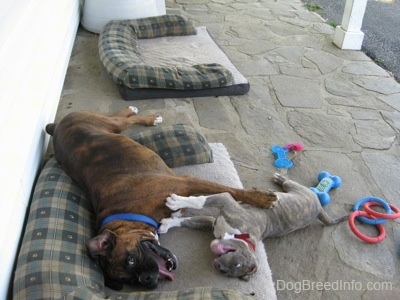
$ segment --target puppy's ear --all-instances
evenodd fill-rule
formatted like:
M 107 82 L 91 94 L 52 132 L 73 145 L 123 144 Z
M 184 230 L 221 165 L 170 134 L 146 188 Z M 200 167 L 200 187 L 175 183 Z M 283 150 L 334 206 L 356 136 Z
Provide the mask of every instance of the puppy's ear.
M 246 274 L 246 275 L 239 277 L 239 279 L 247 282 L 247 280 L 248 282 L 250 278 L 250 274 Z
M 96 258 L 99 256 L 106 256 L 107 254 L 114 245 L 115 243 L 115 235 L 112 231 L 106 230 L 102 232 L 102 233 L 91 239 L 86 243 L 86 247 L 89 255 L 92 258 Z
M 248 281 L 250 280 L 250 276 L 255 273 L 256 273 L 257 269 L 257 265 L 254 264 L 251 268 L 249 272 L 243 276 L 240 277 L 241 280 Z

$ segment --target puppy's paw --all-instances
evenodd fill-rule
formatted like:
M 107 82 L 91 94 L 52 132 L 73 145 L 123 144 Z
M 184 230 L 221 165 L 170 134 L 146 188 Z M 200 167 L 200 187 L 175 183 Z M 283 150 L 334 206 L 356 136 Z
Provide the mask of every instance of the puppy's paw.
M 183 217 L 183 214 L 181 209 L 177 211 L 176 211 L 172 213 L 171 212 L 171 217 L 174 218 L 178 218 Z
M 167 233 L 170 228 L 176 227 L 180 227 L 181 225 L 181 219 L 179 218 L 165 218 L 160 221 L 160 225 L 158 231 L 159 234 Z
M 159 124 L 163 122 L 163 118 L 161 116 L 157 116 L 154 121 L 153 124 L 153 126 L 157 126 Z
M 279 205 L 279 201 L 280 201 L 279 197 L 277 196 L 275 201 L 273 202 L 272 203 L 271 207 L 269 208 L 273 208 Z
M 172 210 L 175 211 L 185 207 L 185 203 L 184 199 L 187 197 L 182 197 L 175 194 L 171 194 L 171 196 L 166 198 L 166 206 Z
M 138 108 L 133 106 L 129 106 L 129 109 L 133 112 L 131 113 L 137 114 L 139 112 Z
M 273 179 L 274 182 L 279 185 L 283 185 L 283 184 L 287 179 L 282 175 L 278 173 L 275 173 Z

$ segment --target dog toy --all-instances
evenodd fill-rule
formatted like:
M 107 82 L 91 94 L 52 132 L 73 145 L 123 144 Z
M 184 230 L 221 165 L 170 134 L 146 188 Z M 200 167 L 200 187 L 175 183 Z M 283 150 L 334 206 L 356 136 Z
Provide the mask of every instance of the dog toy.
M 287 158 L 286 155 L 289 151 L 297 153 L 301 152 L 303 150 L 303 146 L 301 143 L 297 142 L 295 143 L 290 143 L 286 145 L 283 147 L 275 145 L 276 146 L 272 146 L 272 151 L 275 155 L 277 158 L 274 163 L 276 167 L 281 168 L 290 168 L 294 165 L 293 164 L 292 160 L 297 154 L 290 159 Z
M 271 149 L 277 158 L 274 163 L 276 167 L 281 168 L 290 168 L 293 166 L 293 162 L 291 160 L 287 159 L 286 155 L 289 151 L 287 148 L 275 145 Z
M 359 238 L 364 241 L 370 243 L 377 243 L 381 241 L 385 238 L 386 234 L 385 227 L 381 224 L 375 224 L 379 231 L 379 236 L 375 237 L 370 237 L 360 232 L 356 227 L 354 221 L 355 217 L 362 218 L 360 217 L 369 218 L 373 218 L 374 220 L 374 217 L 370 216 L 367 212 L 363 211 L 355 211 L 350 214 L 349 221 L 349 225 L 354 234 Z
M 386 234 L 384 226 L 382 224 L 389 219 L 393 219 L 400 218 L 400 209 L 393 205 L 389 204 L 383 200 L 379 198 L 373 197 L 365 197 L 356 202 L 353 208 L 353 211 L 349 218 L 349 225 L 354 234 L 359 238 L 364 241 L 370 243 L 377 243 L 383 240 Z M 371 237 L 364 234 L 357 229 L 354 222 L 355 218 L 356 218 L 360 221 L 370 225 L 374 225 L 378 228 L 379 232 L 379 236 L 375 237 Z M 371 206 L 380 206 L 384 208 L 386 213 L 382 213 L 371 209 Z M 360 211 L 359 207 L 364 204 L 365 211 Z M 377 216 L 380 219 L 376 219 Z
M 369 201 L 373 201 L 381 206 L 385 209 L 387 215 L 391 213 L 391 209 L 389 205 L 383 200 L 379 198 L 373 197 L 365 197 L 356 202 L 356 203 L 353 208 L 353 211 L 359 211 L 360 206 L 364 205 L 365 208 L 365 204 L 371 202 Z M 381 224 L 385 223 L 387 220 L 384 218 L 377 219 L 375 218 L 368 218 L 364 216 L 360 216 L 356 218 L 362 222 L 370 225 Z
M 391 212 L 392 213 L 381 213 L 371 209 L 370 207 L 373 206 L 379 206 L 380 204 L 381 203 L 373 202 L 367 202 L 366 204 L 365 202 L 364 208 L 367 213 L 372 216 L 382 218 L 387 220 L 391 220 L 395 219 L 400 218 L 400 209 L 395 206 L 391 204 L 388 204 L 390 208 Z
M 284 148 L 288 149 L 290 151 L 296 152 L 300 152 L 302 151 L 304 147 L 303 147 L 302 143 L 297 142 L 295 143 L 290 143 L 284 146 Z
M 331 189 L 334 189 L 340 187 L 342 182 L 340 177 L 336 176 L 331 176 L 328 172 L 324 171 L 323 171 L 318 174 L 318 176 L 319 184 L 315 187 L 311 187 L 310 189 L 315 193 L 320 201 L 321 205 L 323 206 L 327 205 L 330 201 L 330 197 L 328 193 Z

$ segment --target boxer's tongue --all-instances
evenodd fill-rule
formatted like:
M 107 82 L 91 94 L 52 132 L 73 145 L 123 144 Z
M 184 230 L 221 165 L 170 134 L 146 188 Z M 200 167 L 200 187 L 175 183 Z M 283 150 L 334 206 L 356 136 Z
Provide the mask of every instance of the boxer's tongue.
M 162 258 L 154 253 L 153 252 L 153 257 L 155 258 L 159 268 L 159 274 L 160 278 L 164 279 L 168 279 L 172 281 L 174 279 L 174 275 L 166 268 L 167 261 Z

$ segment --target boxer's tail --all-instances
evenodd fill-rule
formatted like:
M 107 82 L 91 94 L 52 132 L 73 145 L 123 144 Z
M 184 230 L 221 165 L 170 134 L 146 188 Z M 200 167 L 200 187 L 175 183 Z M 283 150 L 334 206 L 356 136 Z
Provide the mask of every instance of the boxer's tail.
M 52 136 L 53 136 L 55 130 L 56 124 L 57 123 L 50 123 L 46 125 L 45 129 L 48 134 Z

